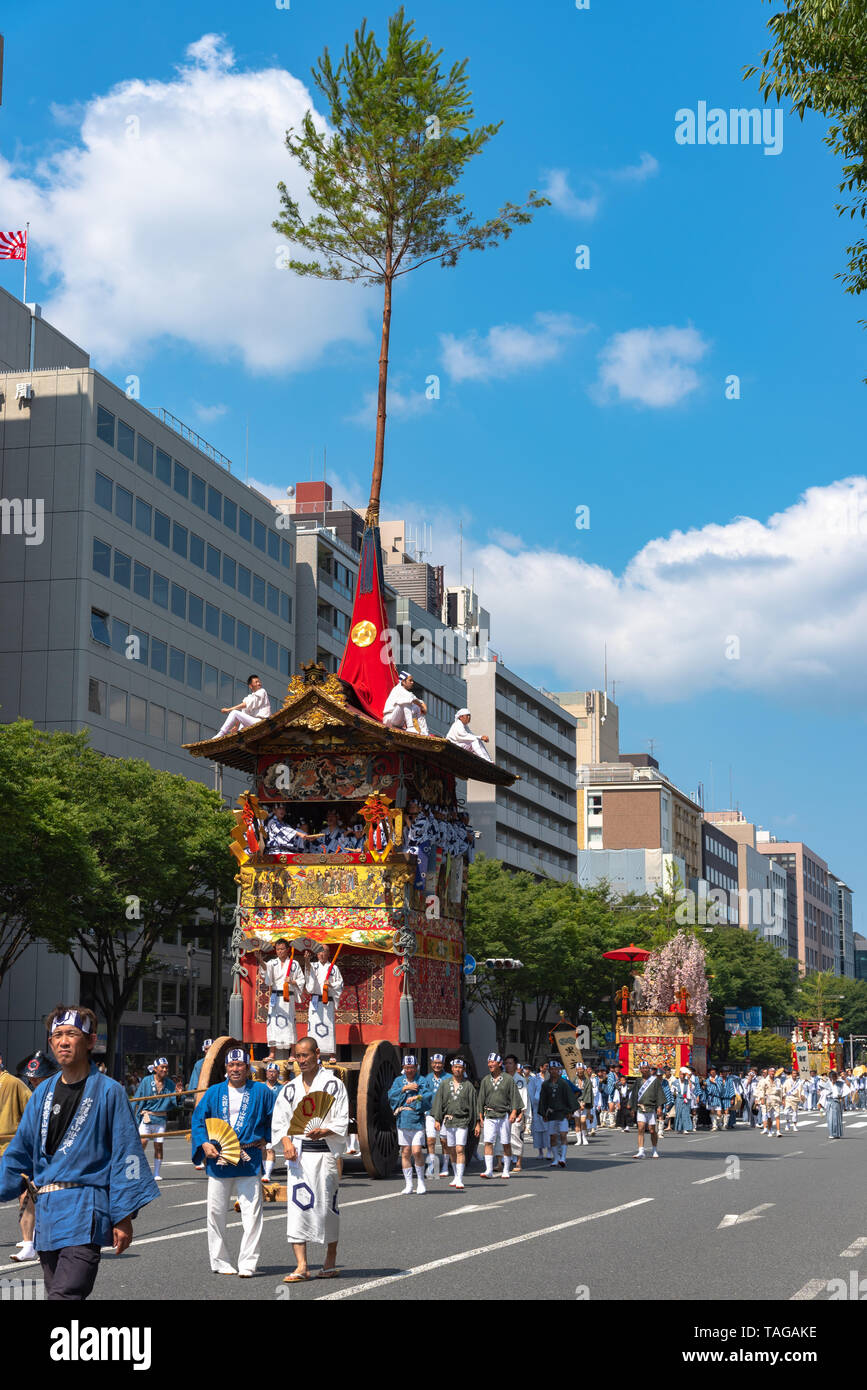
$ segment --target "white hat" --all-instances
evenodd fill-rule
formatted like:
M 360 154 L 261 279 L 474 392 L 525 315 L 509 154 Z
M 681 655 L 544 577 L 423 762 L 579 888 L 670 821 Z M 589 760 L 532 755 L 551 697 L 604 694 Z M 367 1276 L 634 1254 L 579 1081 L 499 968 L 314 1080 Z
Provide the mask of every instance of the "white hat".
M 456 718 L 460 718 L 464 716 L 470 716 L 471 712 L 468 708 L 462 708 L 456 711 Z

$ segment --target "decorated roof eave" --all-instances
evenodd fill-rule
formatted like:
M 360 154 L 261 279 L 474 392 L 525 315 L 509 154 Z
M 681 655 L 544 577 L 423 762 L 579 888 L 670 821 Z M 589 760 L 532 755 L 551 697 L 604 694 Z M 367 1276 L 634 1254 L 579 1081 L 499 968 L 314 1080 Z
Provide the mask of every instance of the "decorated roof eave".
M 318 686 L 308 684 L 299 695 L 293 694 L 293 680 L 283 707 L 267 719 L 218 739 L 214 738 L 183 746 L 191 755 L 234 768 L 245 773 L 255 773 L 258 757 L 343 748 L 407 752 L 460 779 L 507 786 L 516 780 L 514 775 L 464 750 L 445 739 L 389 728 Z

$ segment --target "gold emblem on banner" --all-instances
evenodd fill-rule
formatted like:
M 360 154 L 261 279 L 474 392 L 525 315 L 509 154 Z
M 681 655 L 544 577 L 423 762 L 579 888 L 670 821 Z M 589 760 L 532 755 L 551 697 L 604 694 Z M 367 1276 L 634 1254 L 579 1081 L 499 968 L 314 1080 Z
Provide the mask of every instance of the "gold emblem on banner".
M 376 627 L 372 622 L 364 620 L 355 624 L 351 630 L 350 635 L 353 644 L 360 647 L 366 647 L 371 645 L 376 639 Z

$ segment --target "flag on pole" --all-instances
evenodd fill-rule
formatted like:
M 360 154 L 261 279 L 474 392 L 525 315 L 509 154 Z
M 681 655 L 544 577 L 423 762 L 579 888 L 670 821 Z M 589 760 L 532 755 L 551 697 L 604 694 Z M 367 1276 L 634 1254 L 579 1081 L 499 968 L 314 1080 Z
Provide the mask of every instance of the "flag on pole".
M 22 230 L 7 232 L 0 232 L 0 259 L 5 259 L 25 261 L 27 253 L 27 232 Z
M 388 628 L 383 591 L 384 587 L 379 526 L 366 524 L 363 534 L 359 570 L 350 628 L 338 676 L 352 686 L 364 710 L 374 718 L 381 719 L 386 698 L 397 682 L 397 672 L 392 659 L 390 646 L 383 643 L 382 635 Z

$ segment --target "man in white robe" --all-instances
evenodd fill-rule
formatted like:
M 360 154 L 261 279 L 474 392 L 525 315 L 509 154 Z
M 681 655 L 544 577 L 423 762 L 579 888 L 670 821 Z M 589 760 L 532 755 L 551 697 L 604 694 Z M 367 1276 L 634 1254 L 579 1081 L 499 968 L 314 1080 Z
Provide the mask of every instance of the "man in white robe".
M 271 713 L 270 699 L 257 675 L 251 675 L 248 679 L 249 694 L 236 706 L 222 708 L 221 712 L 229 716 L 214 737 L 221 738 L 238 728 L 247 728 L 270 717 Z
M 308 1011 L 308 1033 L 315 1041 L 324 1055 L 332 1053 L 336 1047 L 335 1025 L 336 1011 L 344 985 L 341 973 L 332 960 L 329 946 L 324 943 L 317 948 L 315 960 L 311 960 L 309 951 L 304 953 L 305 968 L 304 988 L 310 996 Z
M 469 709 L 464 708 L 457 711 L 457 715 L 446 737 L 450 741 L 461 747 L 466 751 L 471 752 L 487 761 L 493 761 L 484 745 L 489 741 L 487 735 L 476 736 L 469 728 L 471 714 Z
M 297 1040 L 295 1005 L 300 999 L 305 986 L 304 972 L 292 956 L 289 944 L 283 937 L 275 941 L 276 958 L 269 960 L 263 969 L 269 992 L 269 1007 L 266 1036 L 270 1051 L 266 1060 L 273 1060 L 276 1056 L 289 1057 Z
M 427 708 L 425 703 L 413 693 L 414 680 L 409 672 L 399 672 L 398 684 L 393 687 L 386 700 L 383 712 L 383 725 L 427 735 L 429 732 L 426 719 Z
M 321 1068 L 319 1048 L 309 1036 L 298 1043 L 295 1056 L 301 1074 L 285 1085 L 277 1098 L 272 1119 L 272 1146 L 282 1144 L 287 1166 L 287 1235 L 294 1251 L 297 1268 L 283 1279 L 286 1284 L 310 1280 L 307 1250 L 309 1241 L 326 1245 L 324 1264 L 317 1278 L 335 1278 L 339 1229 L 338 1185 L 339 1177 L 337 1155 L 345 1152 L 349 1113 L 348 1096 L 344 1085 L 332 1071 Z M 290 1136 L 289 1131 L 296 1108 L 309 1104 L 310 1096 L 323 1091 L 335 1098 L 330 1109 L 320 1122 L 315 1117 L 303 1135 Z

